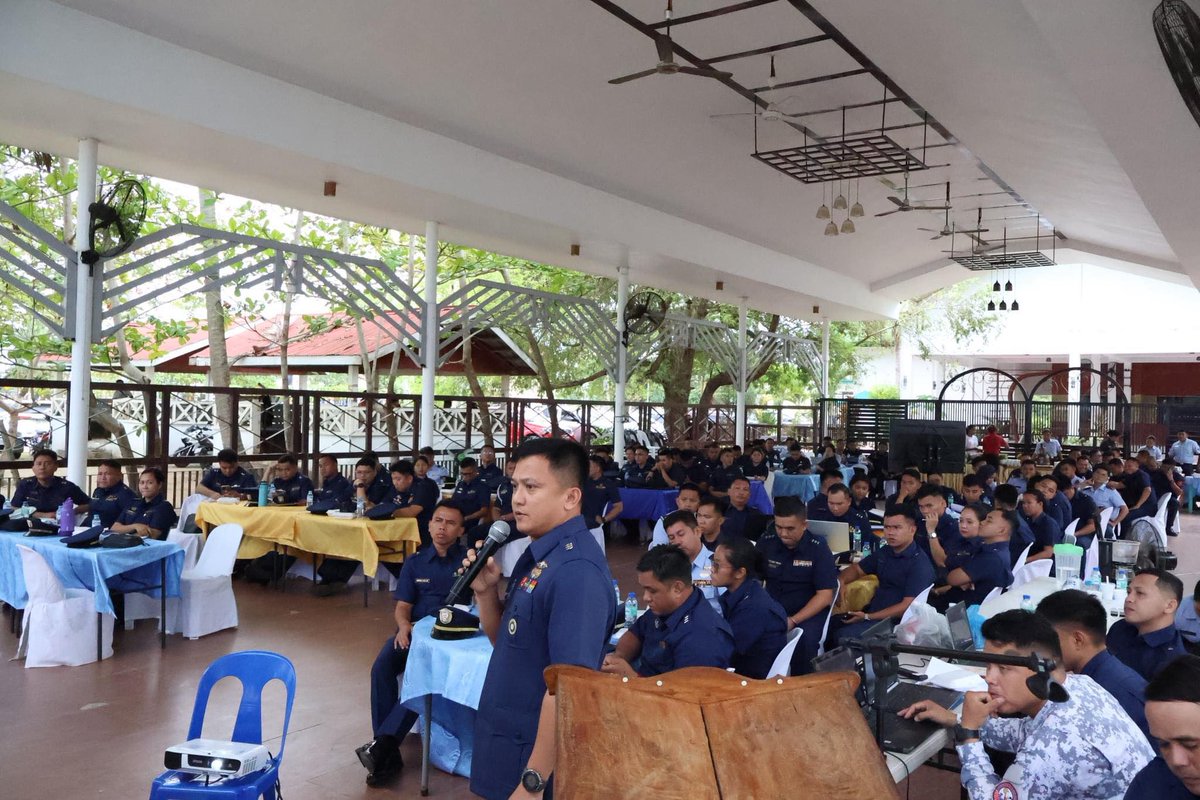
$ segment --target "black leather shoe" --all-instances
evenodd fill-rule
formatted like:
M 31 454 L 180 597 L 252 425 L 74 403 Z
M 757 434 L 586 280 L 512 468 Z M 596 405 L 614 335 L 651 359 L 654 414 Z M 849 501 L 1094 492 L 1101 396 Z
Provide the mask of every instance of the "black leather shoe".
M 403 761 L 396 747 L 380 747 L 380 742 L 373 741 L 356 749 L 356 754 L 363 765 L 368 771 L 366 782 L 368 786 L 377 787 L 390 783 L 403 768 Z

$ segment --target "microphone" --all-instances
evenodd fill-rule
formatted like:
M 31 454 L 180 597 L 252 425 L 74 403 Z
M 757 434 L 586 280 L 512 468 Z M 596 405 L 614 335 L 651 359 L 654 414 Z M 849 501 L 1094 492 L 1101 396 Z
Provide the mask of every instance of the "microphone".
M 510 534 L 510 527 L 508 523 L 502 520 L 498 520 L 491 525 L 484 542 L 477 552 L 476 560 L 466 567 L 453 585 L 445 601 L 445 605 L 450 606 L 459 603 L 463 594 L 469 590 L 470 585 L 482 570 L 488 560 L 506 540 Z

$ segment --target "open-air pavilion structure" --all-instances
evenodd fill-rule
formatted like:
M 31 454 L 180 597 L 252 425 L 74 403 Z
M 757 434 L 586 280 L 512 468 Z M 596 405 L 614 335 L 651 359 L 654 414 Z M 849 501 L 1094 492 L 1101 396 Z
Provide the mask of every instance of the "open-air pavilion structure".
M 1154 2 L 1096 4 L 1037 0 L 839 4 L 784 0 L 679 2 L 669 35 L 678 62 L 726 71 L 720 79 L 655 75 L 615 86 L 608 80 L 653 64 L 663 11 L 655 0 L 513 3 L 466 8 L 448 3 L 374 4 L 355 13 L 272 2 L 223 8 L 206 4 L 18 0 L 7 5 L 0 35 L 0 140 L 79 157 L 85 175 L 100 152 L 105 163 L 327 214 L 424 234 L 430 249 L 442 239 L 616 277 L 624 290 L 631 281 L 813 321 L 891 316 L 900 300 L 965 277 L 963 266 L 996 268 L 995 250 L 1039 254 L 1030 263 L 1098 263 L 1192 287 L 1200 272 L 1200 241 L 1190 213 L 1200 189 L 1177 174 L 1200 150 L 1197 128 L 1163 64 L 1149 16 Z M 75 280 L 85 267 L 63 253 L 63 333 L 106 329 L 102 310 L 72 299 L 103 294 L 102 277 Z M 753 333 L 744 326 L 721 337 L 722 362 L 744 382 Z M 425 356 L 439 315 L 425 314 L 426 331 L 410 345 L 431 382 L 436 359 Z M 395 305 L 420 313 L 431 300 L 400 286 Z M 867 213 L 853 221 L 833 196 L 852 193 Z M 593 344 L 611 354 L 610 374 L 624 378 L 621 349 Z M 775 342 L 798 350 L 813 367 L 821 360 L 812 344 Z M 917 228 L 989 231 L 931 239 Z M 829 202 L 833 217 L 836 237 L 813 212 Z M 877 213 L 946 203 L 950 210 Z M 75 410 L 86 417 L 86 393 L 76 391 Z M 620 318 L 608 322 L 614 341 Z

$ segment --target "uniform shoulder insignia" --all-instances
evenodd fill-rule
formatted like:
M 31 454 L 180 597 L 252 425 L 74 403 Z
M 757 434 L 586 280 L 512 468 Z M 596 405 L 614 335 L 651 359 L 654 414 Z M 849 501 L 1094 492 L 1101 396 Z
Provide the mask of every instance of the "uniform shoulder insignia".
M 690 621 L 690 613 L 689 615 L 685 615 L 685 616 L 682 621 L 681 624 L 685 625 L 689 623 Z
M 569 550 L 567 551 L 573 550 L 574 546 L 574 542 L 567 542 L 565 545 L 565 550 Z

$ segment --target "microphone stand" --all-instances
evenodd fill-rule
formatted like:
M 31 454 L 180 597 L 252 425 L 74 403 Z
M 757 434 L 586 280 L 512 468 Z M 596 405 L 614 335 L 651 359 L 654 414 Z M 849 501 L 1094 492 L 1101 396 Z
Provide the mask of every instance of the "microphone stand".
M 844 643 L 852 651 L 856 651 L 869 658 L 874 677 L 873 698 L 876 726 L 875 736 L 877 744 L 883 751 L 884 719 L 884 702 L 891 677 L 899 673 L 897 654 L 919 655 L 966 662 L 1027 667 L 1036 674 L 1027 679 L 1027 685 L 1035 696 L 1055 702 L 1064 702 L 1069 699 L 1065 688 L 1053 681 L 1051 674 L 1057 665 L 1055 661 L 1032 653 L 1024 656 L 908 645 L 897 643 L 893 634 L 886 634 L 864 639 L 851 639 Z

